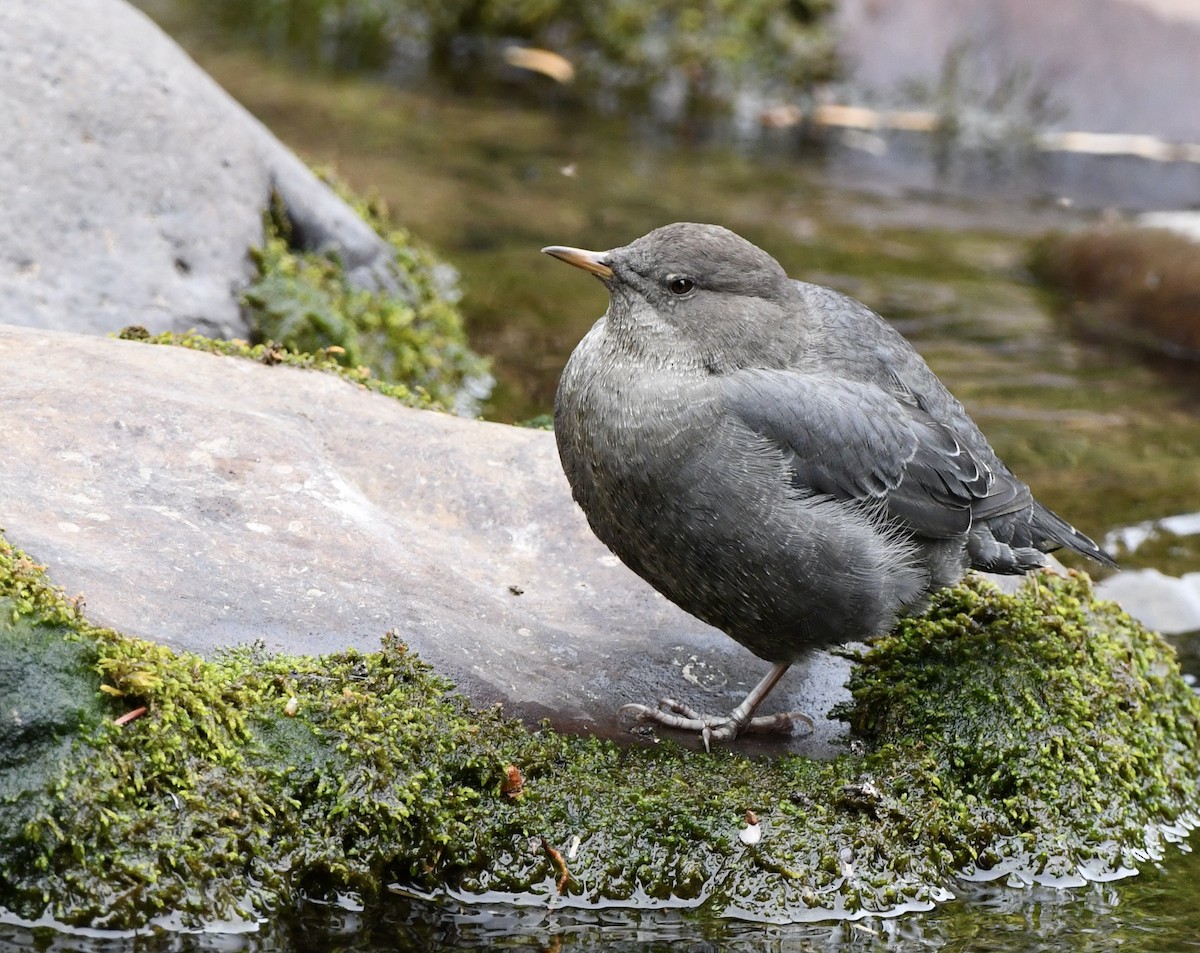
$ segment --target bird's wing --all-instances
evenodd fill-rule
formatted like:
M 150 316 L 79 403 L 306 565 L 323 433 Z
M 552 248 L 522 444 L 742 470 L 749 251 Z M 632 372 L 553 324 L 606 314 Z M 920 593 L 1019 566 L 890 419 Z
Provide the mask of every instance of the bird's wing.
M 753 431 L 773 442 L 783 451 L 798 486 L 840 498 L 880 503 L 891 517 L 907 524 L 914 533 L 933 538 L 948 538 L 965 532 L 971 527 L 973 507 L 988 497 L 994 481 L 994 472 L 944 426 L 919 407 L 872 384 L 786 370 L 751 369 L 726 376 L 720 381 L 728 410 Z

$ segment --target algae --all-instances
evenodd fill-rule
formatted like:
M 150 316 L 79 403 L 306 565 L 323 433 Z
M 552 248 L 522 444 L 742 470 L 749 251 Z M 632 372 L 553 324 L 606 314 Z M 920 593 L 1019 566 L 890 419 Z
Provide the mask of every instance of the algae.
M 707 757 L 672 745 L 630 746 L 524 728 L 495 709 L 475 711 L 389 632 L 378 651 L 298 659 L 247 646 L 205 659 L 93 627 L 28 558 L 0 540 L 0 588 L 11 624 L 0 630 L 5 659 L 32 636 L 65 644 L 59 694 L 65 714 L 40 750 L 43 770 L 14 797 L 12 759 L 0 765 L 0 904 L 23 916 L 113 927 L 137 926 L 164 912 L 182 913 L 185 922 L 282 914 L 300 899 L 352 892 L 369 903 L 390 886 L 419 897 L 542 899 L 548 904 L 700 907 L 711 913 L 779 921 L 825 918 L 934 903 L 963 869 L 1058 883 L 1110 875 L 1161 853 L 1163 836 L 1190 824 L 1200 773 L 1200 703 L 1184 682 L 1169 646 L 1112 605 L 1094 600 L 1087 577 L 1041 577 L 1011 597 L 976 579 L 940 594 L 924 617 L 908 620 L 861 655 L 851 683 L 854 700 L 843 713 L 859 736 L 851 751 L 827 763 L 791 756 L 755 761 L 726 748 Z M 739 836 L 749 810 L 761 819 L 762 839 L 749 845 Z M 13 666 L 3 666 L 0 690 L 11 694 Z M 121 726 L 114 719 L 143 706 L 146 714 Z M 54 741 L 64 726 L 73 733 L 69 747 Z

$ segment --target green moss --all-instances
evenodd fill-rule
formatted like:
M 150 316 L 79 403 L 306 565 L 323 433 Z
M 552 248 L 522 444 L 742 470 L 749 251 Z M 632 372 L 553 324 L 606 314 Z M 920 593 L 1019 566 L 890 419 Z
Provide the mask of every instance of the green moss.
M 384 277 L 389 290 L 369 290 L 353 282 L 335 251 L 306 251 L 296 247 L 286 207 L 276 195 L 264 220 L 264 244 L 250 253 L 259 274 L 241 295 L 256 341 L 271 342 L 296 353 L 323 352 L 348 368 L 368 367 L 385 381 L 398 383 L 428 395 L 436 403 L 448 407 L 473 405 L 485 394 L 489 380 L 486 361 L 471 351 L 447 276 L 451 272 L 405 230 L 392 226 L 382 201 L 359 198 L 327 172 L 324 177 L 395 252 Z
M 0 633 L 9 642 L 60 640 L 68 647 L 51 671 L 66 671 L 71 747 L 53 741 L 40 748 L 43 769 L 19 794 L 0 797 L 0 903 L 21 914 L 121 927 L 173 909 L 194 919 L 281 913 L 304 894 L 354 891 L 369 900 L 394 881 L 419 894 L 446 889 L 464 896 L 564 895 L 566 902 L 664 903 L 771 919 L 804 918 L 934 899 L 957 868 L 1016 863 L 1038 876 L 1127 863 L 1157 845 L 1154 825 L 1179 820 L 1196 807 L 1200 709 L 1164 643 L 1108 604 L 1093 601 L 1086 578 L 1044 579 L 1011 598 L 975 581 L 943 594 L 923 619 L 907 621 L 862 656 L 852 681 L 855 702 L 844 712 L 871 750 L 822 763 L 794 756 L 755 761 L 724 749 L 709 757 L 672 746 L 632 747 L 522 728 L 494 710 L 474 711 L 389 633 L 379 652 L 296 659 L 244 647 L 207 660 L 92 627 L 27 558 L 0 541 L 0 591 L 14 623 Z M 760 815 L 764 838 L 752 847 L 738 839 L 747 809 Z M 146 714 L 121 728 L 113 718 L 144 705 Z M 9 786 L 19 766 L 4 762 L 0 782 Z M 510 764 L 523 776 L 519 793 L 512 787 Z
M 487 360 L 470 350 L 450 277 L 454 272 L 404 230 L 391 226 L 386 208 L 380 200 L 362 199 L 326 171 L 323 176 L 394 251 L 391 261 L 375 267 L 390 290 L 371 290 L 357 286 L 335 251 L 305 251 L 295 246 L 286 207 L 276 195 L 264 217 L 264 244 L 250 252 L 258 274 L 240 296 L 254 342 L 213 340 L 194 333 L 150 335 L 138 325 L 122 329 L 121 339 L 182 346 L 211 353 L 244 357 L 266 363 L 338 372 L 342 377 L 415 406 L 474 415 L 492 385 Z
M 407 405 L 424 409 L 440 409 L 426 391 L 382 381 L 373 376 L 370 368 L 362 366 L 348 367 L 325 350 L 318 353 L 297 352 L 271 344 L 251 344 L 239 339 L 226 340 L 209 338 L 194 332 L 179 334 L 171 331 L 152 336 L 142 326 L 128 326 L 119 332 L 118 337 L 124 340 L 183 347 L 221 356 L 229 356 L 252 360 L 271 366 L 282 365 L 333 373 L 354 384 L 399 400 Z
M 553 431 L 553 414 L 541 414 L 524 421 L 518 422 L 516 426 L 532 429 L 537 429 Z
M 47 584 L 39 569 L 4 543 L 0 548 L 0 584 L 17 623 L 1 632 L 6 658 L 34 630 L 54 625 L 71 663 L 71 684 L 60 694 L 86 706 L 89 717 L 77 720 L 73 747 L 40 744 L 40 799 L 32 806 L 31 784 L 12 794 L 28 759 L 5 759 L 1 772 L 0 831 L 12 832 L 0 857 L 0 903 L 28 913 L 47 909 L 62 920 L 124 926 L 176 909 L 194 917 L 228 917 L 280 909 L 301 889 L 318 892 L 328 887 L 374 895 L 387 878 L 402 876 L 437 884 L 473 856 L 471 841 L 484 790 L 497 786 L 503 766 L 494 745 L 515 730 L 492 715 L 476 716 L 395 639 L 387 638 L 381 652 L 366 656 L 351 652 L 317 659 L 269 657 L 250 647 L 207 660 L 91 626 Z M 115 718 L 143 706 L 147 713 L 123 726 Z M 4 712 L 10 728 L 27 714 L 15 705 Z M 22 688 L 6 670 L 5 695 Z
M 1137 844 L 1148 821 L 1174 821 L 1195 809 L 1199 766 L 1200 701 L 1181 678 L 1171 647 L 1110 602 L 1094 600 L 1087 577 L 1040 576 L 1037 586 L 1014 596 L 1002 596 L 981 582 L 941 593 L 926 618 L 905 621 L 861 658 L 849 684 L 856 700 L 848 717 L 857 733 L 876 744 L 911 745 L 916 738 L 934 762 L 940 796 L 959 810 L 959 840 L 976 856 L 1018 856 L 1027 851 L 1037 865 L 1055 859 L 1067 871 L 1082 859 L 1119 863 L 1122 849 Z

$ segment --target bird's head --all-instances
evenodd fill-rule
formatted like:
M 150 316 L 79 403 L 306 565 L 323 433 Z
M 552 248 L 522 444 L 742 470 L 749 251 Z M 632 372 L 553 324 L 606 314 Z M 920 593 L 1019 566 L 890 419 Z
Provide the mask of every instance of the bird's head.
M 780 346 L 795 336 L 795 287 L 777 261 L 766 252 L 724 227 L 694 223 L 676 223 L 658 228 L 628 245 L 601 252 L 550 245 L 542 251 L 596 275 L 609 289 L 611 300 L 607 315 L 607 331 L 639 347 L 663 350 L 663 359 L 698 362 L 716 373 L 751 366 L 772 366 L 787 349 Z

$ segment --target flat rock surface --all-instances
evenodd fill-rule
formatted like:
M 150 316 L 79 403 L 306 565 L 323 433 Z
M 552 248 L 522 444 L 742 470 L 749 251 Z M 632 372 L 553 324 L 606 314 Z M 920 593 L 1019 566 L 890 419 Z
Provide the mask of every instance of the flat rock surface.
M 248 249 L 262 243 L 262 215 L 273 188 L 284 198 L 300 244 L 307 248 L 337 246 L 354 280 L 366 286 L 392 288 L 391 250 L 352 210 L 207 75 L 147 17 L 121 0 L 3 0 L 0 7 L 0 293 L 6 323 L 100 333 L 139 323 L 154 332 L 195 328 L 218 338 L 247 334 L 237 295 L 253 275 Z
M 373 651 L 391 628 L 480 706 L 502 701 L 506 712 L 566 729 L 630 737 L 615 714 L 620 705 L 671 695 L 707 712 L 727 712 L 769 667 L 724 635 L 679 610 L 626 569 L 592 535 L 561 474 L 552 434 L 409 409 L 329 375 L 141 343 L 0 325 L 0 428 L 6 448 L 0 472 L 0 525 L 12 543 L 49 566 L 51 578 L 71 595 L 83 594 L 91 621 L 178 648 L 202 652 L 261 639 L 271 650 L 319 654 L 350 647 Z M 820 717 L 842 698 L 849 662 L 820 652 L 787 674 L 763 710 L 800 709 L 817 717 L 813 735 L 736 742 L 742 750 L 831 753 L 845 727 Z

